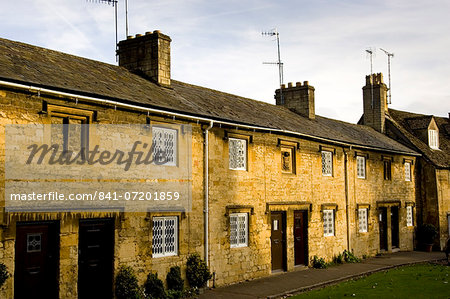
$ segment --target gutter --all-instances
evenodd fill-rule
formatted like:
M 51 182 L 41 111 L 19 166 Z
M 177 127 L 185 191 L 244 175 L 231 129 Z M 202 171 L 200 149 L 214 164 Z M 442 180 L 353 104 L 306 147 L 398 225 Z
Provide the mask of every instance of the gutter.
M 204 256 L 206 264 L 209 268 L 209 131 L 213 126 L 215 122 L 211 121 L 208 127 L 204 131 L 205 137 L 205 142 L 204 151 L 205 155 L 204 164 Z M 209 284 L 209 280 L 207 283 Z
M 124 103 L 116 101 L 81 95 L 44 88 L 1 80 L 0 81 L 0 85 L 29 91 L 30 92 L 35 92 L 39 95 L 42 93 L 55 96 L 60 96 L 93 102 L 101 103 L 105 105 L 111 105 L 116 107 L 120 107 L 172 116 L 192 120 L 206 122 L 211 124 L 211 122 L 223 125 L 232 126 L 238 128 L 267 131 L 276 133 L 280 133 L 298 136 L 341 146 L 372 150 L 406 155 L 415 156 L 421 156 L 421 154 L 387 149 L 367 146 L 347 143 L 321 137 L 311 135 L 288 130 L 242 124 L 234 122 L 223 121 L 210 118 L 201 117 L 159 109 Z

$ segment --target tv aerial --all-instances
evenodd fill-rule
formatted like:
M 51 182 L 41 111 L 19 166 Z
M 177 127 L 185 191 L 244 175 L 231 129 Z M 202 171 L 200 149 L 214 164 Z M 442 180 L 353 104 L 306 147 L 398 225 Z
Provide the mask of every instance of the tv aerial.
M 391 53 L 386 50 L 382 48 L 379 48 L 387 55 L 388 61 L 388 85 L 389 83 L 388 90 L 388 104 L 390 104 L 392 103 L 391 98 L 391 74 L 390 72 L 391 58 L 394 57 L 394 53 Z
M 282 92 L 283 78 L 283 63 L 281 62 L 280 47 L 280 42 L 279 33 L 276 28 L 275 28 L 265 32 L 263 30 L 262 35 L 263 36 L 267 36 L 276 37 L 277 45 L 278 60 L 275 62 L 263 62 L 263 64 L 277 65 L 278 67 L 279 76 L 280 94 L 280 98 L 281 104 L 284 104 L 284 100 Z

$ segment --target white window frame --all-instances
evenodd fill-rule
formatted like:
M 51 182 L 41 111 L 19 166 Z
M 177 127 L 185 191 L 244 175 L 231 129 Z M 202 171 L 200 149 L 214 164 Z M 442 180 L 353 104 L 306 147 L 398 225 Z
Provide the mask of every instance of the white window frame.
M 357 178 L 364 179 L 366 178 L 366 157 L 362 156 L 357 156 L 356 160 L 357 168 Z
M 335 234 L 335 210 L 333 209 L 325 209 L 322 211 L 323 215 L 323 219 L 324 235 L 325 237 L 330 236 L 334 236 Z
M 439 139 L 438 132 L 437 130 L 429 129 L 428 132 L 428 139 L 429 147 L 433 149 L 439 149 Z
M 153 159 L 155 159 L 156 155 L 156 144 L 155 146 L 156 140 L 156 136 L 161 132 L 164 134 L 170 134 L 174 135 L 173 142 L 174 142 L 173 147 L 173 161 L 168 161 L 165 163 L 159 165 L 168 166 L 177 166 L 178 144 L 178 131 L 175 129 L 157 126 L 152 126 L 152 143 Z M 154 160 L 152 164 L 157 164 Z
M 230 248 L 248 247 L 248 213 L 232 213 L 229 215 L 230 223 Z M 244 227 L 240 227 L 241 224 Z M 235 223 L 235 225 L 232 224 Z
M 366 208 L 359 208 L 358 211 L 358 231 L 361 233 L 368 232 L 368 209 Z
M 171 256 L 175 256 L 178 255 L 178 231 L 179 227 L 178 222 L 178 217 L 176 216 L 167 216 L 163 217 L 157 216 L 159 217 L 153 217 L 152 238 L 152 257 L 155 258 Z M 162 221 L 163 224 L 162 229 L 162 246 L 163 252 L 161 253 L 153 253 L 155 241 L 155 221 Z M 168 229 L 166 226 L 166 221 L 170 221 L 171 220 L 175 221 L 174 237 L 174 245 L 173 243 L 174 249 L 171 251 L 166 251 L 166 230 Z
M 322 154 L 322 175 L 325 176 L 332 176 L 333 174 L 333 153 L 330 151 L 325 151 L 325 150 L 321 152 Z
M 411 181 L 411 162 L 405 162 L 404 164 L 405 180 L 406 181 Z
M 406 209 L 406 225 L 409 227 L 414 226 L 413 213 L 413 206 L 407 206 Z
M 230 138 L 232 137 L 228 138 L 229 154 L 229 169 L 234 170 L 247 170 L 247 164 L 248 146 L 248 142 L 246 139 L 236 138 Z M 241 164 L 243 165 L 237 165 L 237 163 L 233 162 L 232 157 L 234 153 L 234 151 L 238 150 L 233 146 L 238 143 L 240 143 L 244 145 L 244 150 L 241 154 L 240 158 L 243 160 Z

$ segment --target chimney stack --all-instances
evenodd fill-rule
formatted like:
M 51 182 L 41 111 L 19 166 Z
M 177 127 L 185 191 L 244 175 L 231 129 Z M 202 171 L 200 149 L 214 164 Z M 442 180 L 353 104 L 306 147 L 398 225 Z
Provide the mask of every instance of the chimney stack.
M 385 115 L 388 111 L 387 100 L 387 91 L 388 89 L 386 85 L 383 81 L 383 77 L 382 73 L 379 73 L 366 76 L 366 83 L 363 89 L 363 105 L 364 113 L 363 120 L 364 124 L 373 128 L 379 132 L 384 133 L 385 131 Z
M 308 81 L 304 81 L 303 86 L 301 82 L 297 82 L 294 87 L 292 83 L 288 83 L 287 89 L 284 84 L 281 87 L 281 89 L 277 89 L 275 92 L 276 105 L 282 105 L 298 114 L 306 117 L 310 119 L 315 119 L 314 87 L 309 85 Z
M 144 35 L 138 34 L 134 37 L 129 35 L 126 40 L 120 41 L 118 45 L 119 66 L 123 66 L 132 72 L 147 78 L 162 86 L 170 87 L 170 47 L 171 39 L 169 36 L 162 34 L 158 29 L 152 32 L 148 32 Z

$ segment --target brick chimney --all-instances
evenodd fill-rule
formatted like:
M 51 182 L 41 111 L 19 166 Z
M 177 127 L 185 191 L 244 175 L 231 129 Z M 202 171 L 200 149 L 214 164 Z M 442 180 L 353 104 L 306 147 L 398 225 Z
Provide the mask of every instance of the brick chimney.
M 171 39 L 169 36 L 162 34 L 157 30 L 152 32 L 148 32 L 144 35 L 138 33 L 135 37 L 130 36 L 125 40 L 119 42 L 118 46 L 119 66 L 123 66 L 132 72 L 147 78 L 162 86 L 170 86 L 170 47 Z
M 281 89 L 277 89 L 275 92 L 276 105 L 281 105 L 297 113 L 310 119 L 315 119 L 314 87 L 309 85 L 308 81 L 304 81 L 303 86 L 301 82 L 297 82 L 295 86 L 292 85 L 292 83 L 288 83 L 287 89 L 284 84 L 281 87 Z
M 363 105 L 364 113 L 363 120 L 364 124 L 373 128 L 379 132 L 384 133 L 385 131 L 385 115 L 388 111 L 387 100 L 387 91 L 388 89 L 386 85 L 383 81 L 383 77 L 382 73 L 379 73 L 366 76 L 366 84 L 363 88 Z

